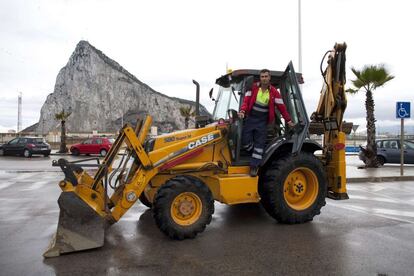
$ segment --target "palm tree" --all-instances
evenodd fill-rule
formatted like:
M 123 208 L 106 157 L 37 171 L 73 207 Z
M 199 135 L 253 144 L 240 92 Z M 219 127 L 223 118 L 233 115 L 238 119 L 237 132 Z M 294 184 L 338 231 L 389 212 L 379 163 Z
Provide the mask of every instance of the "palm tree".
M 55 119 L 59 121 L 61 121 L 61 141 L 59 153 L 67 153 L 68 151 L 67 147 L 66 146 L 66 128 L 65 124 L 66 120 L 71 114 L 71 112 L 66 113 L 64 109 L 61 109 L 63 110 L 59 113 L 56 113 L 55 115 Z
M 182 117 L 183 115 L 185 122 L 185 129 L 188 129 L 189 122 L 190 118 L 195 116 L 195 111 L 192 111 L 192 106 L 187 106 L 189 107 L 180 107 L 180 113 Z
M 362 70 L 358 70 L 353 67 L 351 69 L 357 79 L 351 80 L 356 89 L 348 89 L 347 92 L 354 94 L 358 92 L 362 89 L 365 91 L 366 95 L 365 105 L 366 109 L 367 133 L 367 148 L 362 150 L 366 158 L 366 167 L 378 167 L 377 154 L 377 149 L 375 140 L 376 130 L 375 123 L 376 121 L 374 113 L 374 106 L 375 106 L 372 92 L 394 78 L 385 67 L 384 65 L 365 65 Z

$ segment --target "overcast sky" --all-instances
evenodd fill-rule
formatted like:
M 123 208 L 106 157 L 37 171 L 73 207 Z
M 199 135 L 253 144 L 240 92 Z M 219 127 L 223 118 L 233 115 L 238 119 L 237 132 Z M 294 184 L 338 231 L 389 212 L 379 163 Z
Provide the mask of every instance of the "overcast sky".
M 195 89 L 191 79 L 199 81 L 201 85 L 201 102 L 212 112 L 213 106 L 207 95 L 216 78 L 225 73 L 226 64 L 233 69 L 242 68 L 284 70 L 290 60 L 298 67 L 298 2 L 293 0 L 245 1 L 193 1 L 49 0 L 0 0 L 0 131 L 17 128 L 17 98 L 20 91 L 23 95 L 23 128 L 36 123 L 40 115 L 40 109 L 48 94 L 52 93 L 58 72 L 66 63 L 80 40 L 86 40 L 116 61 L 136 77 L 156 90 L 167 95 L 195 100 Z M 396 78 L 374 93 L 376 108 L 377 128 L 400 123 L 395 117 L 395 102 L 400 101 L 414 101 L 414 93 L 412 72 L 414 39 L 409 26 L 414 26 L 413 2 L 408 0 L 387 1 L 383 0 L 302 0 L 302 35 L 304 87 L 303 94 L 310 115 L 316 107 L 322 83 L 319 67 L 322 55 L 336 43 L 345 41 L 348 45 L 347 56 L 347 80 L 354 79 L 350 67 L 362 68 L 364 64 L 384 64 Z M 349 96 L 345 120 L 360 124 L 360 129 L 365 129 L 365 96 L 362 92 L 358 95 Z M 408 119 L 405 125 L 414 125 L 413 119 Z

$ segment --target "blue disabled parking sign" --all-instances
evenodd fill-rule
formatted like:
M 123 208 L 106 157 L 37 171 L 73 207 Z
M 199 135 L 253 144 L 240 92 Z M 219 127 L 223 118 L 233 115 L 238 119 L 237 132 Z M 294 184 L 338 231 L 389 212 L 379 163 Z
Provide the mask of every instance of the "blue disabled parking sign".
M 405 118 L 410 118 L 410 102 L 397 102 L 396 107 L 396 118 L 404 119 Z

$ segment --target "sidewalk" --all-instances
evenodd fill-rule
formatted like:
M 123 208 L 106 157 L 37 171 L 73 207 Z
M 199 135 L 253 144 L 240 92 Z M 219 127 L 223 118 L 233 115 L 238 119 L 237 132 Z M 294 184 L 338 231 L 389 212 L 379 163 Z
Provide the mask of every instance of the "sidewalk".
M 414 181 L 414 165 L 404 165 L 404 175 L 400 176 L 400 164 L 386 164 L 380 168 L 358 169 L 358 167 L 364 165 L 362 161 L 360 161 L 357 155 L 347 155 L 346 158 L 347 165 L 346 167 L 347 183 L 373 182 L 404 181 Z

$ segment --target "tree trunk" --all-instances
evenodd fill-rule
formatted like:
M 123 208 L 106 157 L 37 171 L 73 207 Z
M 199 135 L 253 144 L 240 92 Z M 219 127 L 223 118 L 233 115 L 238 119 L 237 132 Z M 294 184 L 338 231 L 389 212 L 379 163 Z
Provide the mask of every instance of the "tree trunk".
M 185 129 L 188 129 L 189 123 L 189 118 L 186 117 L 185 120 Z
M 65 122 L 63 119 L 61 122 L 61 141 L 59 153 L 67 153 L 68 151 L 67 147 L 66 146 L 66 133 Z
M 367 151 L 365 152 L 366 160 L 366 167 L 378 167 L 377 158 L 377 150 L 375 137 L 376 135 L 376 130 L 375 123 L 376 121 L 374 113 L 374 106 L 375 106 L 373 98 L 372 91 L 367 89 L 366 94 L 366 103 L 365 101 L 366 110 L 367 118 L 366 116 L 367 124 Z

